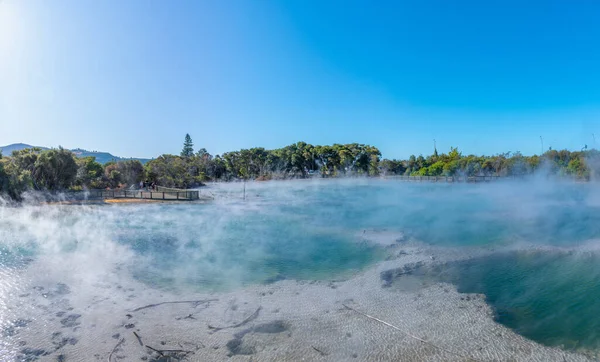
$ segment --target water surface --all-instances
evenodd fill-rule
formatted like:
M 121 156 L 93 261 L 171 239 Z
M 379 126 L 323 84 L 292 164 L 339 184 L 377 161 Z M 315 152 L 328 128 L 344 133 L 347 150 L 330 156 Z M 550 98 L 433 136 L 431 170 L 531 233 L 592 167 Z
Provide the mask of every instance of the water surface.
M 386 180 L 343 180 L 339 181 L 301 181 L 250 183 L 245 188 L 241 183 L 213 185 L 202 191 L 213 193 L 215 201 L 207 204 L 189 203 L 101 206 L 46 206 L 0 207 L 0 311 L 14 309 L 12 291 L 32 263 L 58 261 L 72 264 L 76 274 L 84 280 L 101 280 L 103 276 L 119 275 L 135 278 L 151 289 L 175 291 L 229 290 L 257 283 L 271 283 L 282 279 L 321 280 L 349 277 L 386 257 L 387 250 L 359 242 L 362 230 L 373 229 L 405 233 L 413 243 L 445 248 L 471 250 L 478 248 L 495 251 L 488 257 L 460 262 L 446 267 L 443 279 L 456 284 L 461 292 L 483 293 L 496 312 L 498 321 L 527 337 L 548 345 L 578 348 L 597 349 L 600 343 L 598 308 L 600 277 L 598 250 L 600 230 L 600 191 L 595 184 L 564 184 L 540 180 L 528 183 L 469 184 L 417 184 Z M 51 273 L 43 278 L 52 280 Z

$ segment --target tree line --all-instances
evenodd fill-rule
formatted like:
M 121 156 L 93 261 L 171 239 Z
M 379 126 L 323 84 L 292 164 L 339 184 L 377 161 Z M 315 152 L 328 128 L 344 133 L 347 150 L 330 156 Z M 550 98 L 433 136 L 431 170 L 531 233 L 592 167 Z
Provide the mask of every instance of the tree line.
M 179 188 L 194 188 L 211 181 L 259 180 L 319 177 L 385 176 L 394 175 L 430 176 L 523 176 L 542 170 L 548 174 L 584 180 L 597 179 L 600 174 L 600 151 L 584 149 L 580 151 L 554 150 L 550 149 L 541 155 L 525 156 L 518 152 L 488 156 L 464 155 L 455 147 L 447 153 L 438 154 L 437 149 L 430 156 L 412 155 L 407 160 L 381 159 L 381 153 L 376 147 L 359 143 L 316 146 L 301 141 L 279 149 L 269 150 L 260 147 L 240 150 L 213 156 L 204 147 L 195 152 L 190 134 L 187 134 L 180 155 L 165 154 L 142 165 L 139 160 L 129 160 L 100 164 L 92 157 L 77 158 L 73 153 L 62 148 L 46 150 L 35 148 L 16 151 L 8 156 L 0 156 L 0 193 L 18 200 L 24 192 L 30 190 L 53 191 L 137 187 L 140 181 L 153 182 L 161 186 Z

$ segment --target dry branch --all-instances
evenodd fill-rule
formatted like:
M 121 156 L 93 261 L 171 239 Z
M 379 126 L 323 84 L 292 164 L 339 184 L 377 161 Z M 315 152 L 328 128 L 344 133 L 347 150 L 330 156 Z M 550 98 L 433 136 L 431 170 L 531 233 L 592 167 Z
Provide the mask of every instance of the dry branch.
M 428 344 L 442 351 L 459 356 L 459 357 L 474 361 L 476 361 L 474 358 L 463 355 L 449 350 L 436 345 L 428 341 L 413 335 L 410 333 L 398 327 L 380 319 L 357 310 L 345 304 L 341 304 L 346 308 L 355 312 L 385 325 L 399 331 L 412 338 L 423 343 Z
M 112 356 L 114 353 L 123 342 L 124 344 L 125 338 L 122 338 L 115 346 L 111 352 L 108 357 L 108 362 L 111 362 Z
M 318 352 L 321 356 L 327 356 L 327 353 L 326 353 L 319 349 L 313 346 L 311 346 L 312 348 L 313 349 Z
M 218 299 L 209 299 L 207 300 L 201 300 L 179 301 L 175 301 L 163 302 L 154 304 L 150 304 L 142 307 L 137 308 L 132 310 L 132 312 L 136 312 L 144 309 L 151 308 L 166 304 L 194 304 L 194 308 L 195 307 L 201 304 L 208 303 L 214 301 L 218 301 Z
M 136 337 L 138 341 L 141 346 L 145 346 L 144 345 L 140 336 L 134 331 L 133 333 L 135 337 Z
M 165 353 L 187 353 L 185 354 L 193 353 L 192 351 L 175 349 L 167 349 L 159 350 L 147 345 L 144 346 L 158 353 L 162 356 L 164 356 Z
M 254 313 L 253 313 L 241 322 L 234 325 L 222 327 L 217 327 L 209 325 L 208 324 L 208 328 L 213 330 L 215 331 L 224 330 L 222 329 L 236 328 L 241 326 L 258 317 L 259 312 L 262 308 L 262 306 L 259 306 Z
M 158 353 L 162 356 L 164 356 L 164 353 L 163 355 L 162 351 L 156 349 L 150 346 L 146 345 L 145 346 L 145 347 L 150 349 Z

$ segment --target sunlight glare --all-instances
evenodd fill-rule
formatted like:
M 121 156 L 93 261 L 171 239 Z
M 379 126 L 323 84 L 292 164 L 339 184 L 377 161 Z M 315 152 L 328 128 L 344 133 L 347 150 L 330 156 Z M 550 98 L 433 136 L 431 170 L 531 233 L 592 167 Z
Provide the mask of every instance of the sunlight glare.
M 17 3 L 12 1 L 0 0 L 0 57 L 10 56 L 11 53 L 14 52 L 19 40 L 20 30 L 20 18 L 17 7 Z

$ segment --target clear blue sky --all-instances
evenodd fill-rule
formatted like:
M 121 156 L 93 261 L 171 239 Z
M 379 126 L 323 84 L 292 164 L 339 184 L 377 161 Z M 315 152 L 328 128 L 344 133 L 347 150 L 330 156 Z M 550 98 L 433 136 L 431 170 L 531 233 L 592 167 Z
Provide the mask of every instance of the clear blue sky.
M 434 137 L 441 152 L 457 145 L 464 153 L 487 154 L 518 150 L 526 154 L 540 152 L 540 134 L 546 147 L 580 149 L 584 144 L 593 147 L 592 132 L 600 139 L 600 1 L 563 1 L 456 1 L 436 0 L 393 1 L 231 0 L 170 1 L 160 0 L 0 0 L 0 145 L 19 142 L 45 146 L 81 147 L 127 157 L 154 157 L 163 153 L 179 153 L 185 133 L 191 133 L 196 147 L 206 147 L 212 154 L 256 146 L 276 148 L 301 140 L 315 144 L 360 142 L 378 146 L 385 157 L 400 158 L 432 152 Z

